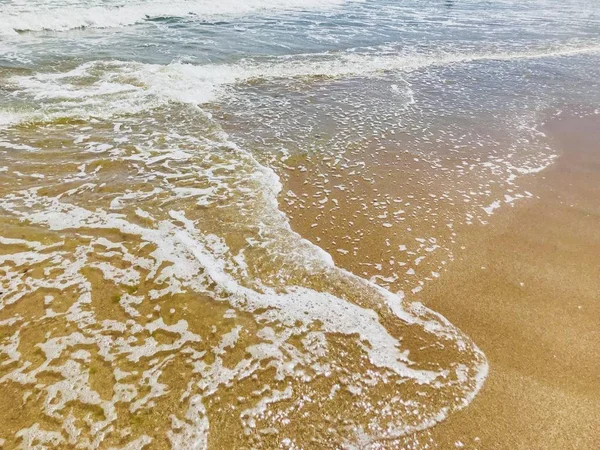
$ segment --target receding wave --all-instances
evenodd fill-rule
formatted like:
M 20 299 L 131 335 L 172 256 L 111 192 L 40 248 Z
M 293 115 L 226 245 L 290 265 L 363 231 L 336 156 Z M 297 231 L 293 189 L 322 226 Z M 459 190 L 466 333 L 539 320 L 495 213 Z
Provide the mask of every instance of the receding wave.
M 332 442 L 364 446 L 376 440 L 398 438 L 433 425 L 455 410 L 466 407 L 481 387 L 488 371 L 485 357 L 472 341 L 435 312 L 336 267 L 330 256 L 292 231 L 277 202 L 282 185 L 273 171 L 259 164 L 250 153 L 234 144 L 213 119 L 194 105 L 166 104 L 149 111 L 118 118 L 95 118 L 86 125 L 59 121 L 39 127 L 4 130 L 1 146 L 12 149 L 1 168 L 7 180 L 0 189 L 4 235 L 0 240 L 0 321 L 12 340 L 0 349 L 7 358 L 0 369 L 0 384 L 9 385 L 45 423 L 22 422 L 5 432 L 15 434 L 26 443 L 41 442 L 52 448 L 72 444 L 84 448 L 138 448 L 167 440 L 173 449 L 226 448 L 272 448 L 282 440 L 298 446 L 309 441 L 322 448 Z M 67 89 L 38 91 L 37 102 L 48 103 L 57 97 L 90 105 L 106 95 L 108 108 L 116 98 L 149 86 L 125 88 L 104 84 L 79 97 L 68 86 L 75 74 L 48 77 L 55 89 L 65 80 Z M 48 142 L 66 137 L 70 141 L 51 145 L 52 158 L 48 159 Z M 31 229 L 26 239 L 22 236 L 23 225 Z M 28 308 L 42 301 L 41 311 Z M 26 177 L 25 185 L 12 177 Z

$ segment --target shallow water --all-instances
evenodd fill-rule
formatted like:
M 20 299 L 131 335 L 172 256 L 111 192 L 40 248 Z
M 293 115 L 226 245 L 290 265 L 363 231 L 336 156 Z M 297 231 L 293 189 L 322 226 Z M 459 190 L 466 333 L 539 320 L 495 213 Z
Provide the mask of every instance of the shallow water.
M 361 448 L 435 448 L 425 430 L 472 402 L 489 371 L 484 353 L 448 321 L 419 303 L 419 291 L 452 264 L 460 232 L 489 221 L 498 209 L 535 195 L 522 187 L 519 180 L 544 170 L 556 157 L 539 128 L 544 119 L 563 110 L 594 111 L 598 102 L 600 7 L 584 2 L 341 1 L 290 0 L 137 2 L 93 1 L 0 1 L 0 403 L 21 406 L 0 411 L 0 436 L 7 448 Z M 354 274 L 342 269 L 375 239 L 387 239 L 389 250 L 377 261 L 364 261 L 365 272 Z M 350 203 L 357 214 L 342 219 L 351 226 L 331 235 L 337 203 Z M 290 218 L 325 231 L 315 242 L 306 241 L 290 224 Z

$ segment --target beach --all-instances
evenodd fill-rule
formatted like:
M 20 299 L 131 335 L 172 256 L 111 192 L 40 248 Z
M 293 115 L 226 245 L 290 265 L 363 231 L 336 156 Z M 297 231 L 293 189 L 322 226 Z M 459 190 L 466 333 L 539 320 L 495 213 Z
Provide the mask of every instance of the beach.
M 598 257 L 600 246 L 598 231 L 600 190 L 597 182 L 600 157 L 598 117 L 566 117 L 550 122 L 545 129 L 562 153 L 556 164 L 533 180 L 538 197 L 508 212 L 478 237 L 468 263 L 458 263 L 455 271 L 431 291 L 428 304 L 454 319 L 475 338 L 485 350 L 493 368 L 483 391 L 471 408 L 434 430 L 449 444 L 463 433 L 482 437 L 481 448 L 550 449 L 591 449 L 597 445 L 597 431 L 600 427 L 598 408 L 600 402 L 598 352 L 598 294 L 600 290 Z
M 471 406 L 434 428 L 432 434 L 438 448 L 513 449 L 593 449 L 597 440 L 596 430 L 600 429 L 598 377 L 600 373 L 598 319 L 600 312 L 598 297 L 600 290 L 599 263 L 600 245 L 599 220 L 600 121 L 597 115 L 580 117 L 553 118 L 543 127 L 559 156 L 553 165 L 526 180 L 526 187 L 536 195 L 510 207 L 504 207 L 484 225 L 473 226 L 462 243 L 464 248 L 443 274 L 420 291 L 416 300 L 439 312 L 472 336 L 489 358 L 490 374 L 483 389 Z M 351 260 L 340 257 L 342 266 L 359 274 L 365 267 L 352 261 L 378 259 L 388 251 L 387 241 L 391 238 L 384 228 L 369 239 Z M 292 220 L 293 226 L 301 227 L 305 236 L 315 239 L 322 237 L 301 216 Z M 355 211 L 343 206 L 333 213 L 345 221 Z M 327 231 L 334 240 L 342 237 L 334 227 Z
M 477 1 L 393 0 L 142 0 L 130 3 L 122 0 L 0 1 L 0 447 L 10 449 L 206 450 L 279 449 L 575 449 L 595 450 L 598 409 L 598 125 L 600 94 L 600 6 L 586 0 Z

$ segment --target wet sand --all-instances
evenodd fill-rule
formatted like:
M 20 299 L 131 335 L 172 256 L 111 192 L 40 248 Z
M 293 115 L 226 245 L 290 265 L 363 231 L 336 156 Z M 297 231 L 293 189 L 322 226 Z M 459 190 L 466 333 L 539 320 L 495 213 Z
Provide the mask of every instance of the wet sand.
M 562 155 L 554 166 L 537 176 L 535 190 L 539 198 L 522 203 L 515 209 L 498 215 L 492 222 L 474 235 L 468 258 L 462 259 L 440 282 L 425 293 L 425 303 L 442 313 L 474 339 L 489 358 L 491 371 L 484 389 L 469 408 L 450 419 L 434 431 L 440 440 L 449 444 L 455 435 L 481 436 L 481 448 L 516 449 L 597 449 L 600 441 L 600 182 L 600 119 L 594 117 L 583 119 L 567 118 L 550 122 L 546 131 Z
M 554 165 L 540 173 L 526 178 L 522 183 L 534 196 L 498 210 L 485 225 L 471 225 L 454 239 L 453 245 L 460 249 L 440 277 L 424 284 L 422 290 L 407 296 L 441 313 L 473 339 L 486 354 L 490 364 L 490 374 L 483 389 L 470 406 L 434 428 L 431 433 L 438 448 L 522 449 L 597 449 L 600 444 L 600 184 L 600 119 L 596 116 L 587 118 L 565 118 L 551 121 L 544 129 L 560 156 Z M 346 217 L 353 214 L 352 204 L 339 201 L 332 215 L 331 210 L 319 211 L 331 219 L 325 231 L 313 224 L 314 218 L 288 208 L 294 226 L 304 236 L 326 247 L 333 241 L 342 239 L 351 229 L 369 225 L 367 220 L 348 226 Z M 364 230 L 367 236 L 351 255 L 334 255 L 338 264 L 363 276 L 371 275 L 360 261 L 382 259 L 390 250 L 390 241 L 395 236 L 379 226 Z M 300 189 L 310 194 L 314 187 L 311 183 L 304 184 L 291 177 L 288 183 L 297 195 Z M 389 181 L 383 186 L 393 191 L 394 183 Z M 385 194 L 379 186 L 378 195 Z
M 600 120 L 596 117 L 582 119 L 568 118 L 552 121 L 545 129 L 562 155 L 556 164 L 536 177 L 535 191 L 539 198 L 522 203 L 514 210 L 502 213 L 474 235 L 468 258 L 462 259 L 440 282 L 425 293 L 425 303 L 443 314 L 474 339 L 487 355 L 491 368 L 489 377 L 483 390 L 471 406 L 434 430 L 436 437 L 447 445 L 462 435 L 481 437 L 481 449 L 596 449 L 600 443 L 600 182 Z

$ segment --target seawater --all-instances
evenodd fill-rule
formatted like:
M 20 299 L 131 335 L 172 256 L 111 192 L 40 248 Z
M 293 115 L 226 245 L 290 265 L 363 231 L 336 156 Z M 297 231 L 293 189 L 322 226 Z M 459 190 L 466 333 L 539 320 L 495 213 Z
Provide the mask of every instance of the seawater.
M 225 449 L 230 448 L 433 448 L 426 430 L 470 404 L 489 373 L 486 357 L 469 337 L 420 302 L 419 292 L 453 263 L 459 233 L 472 224 L 485 224 L 497 210 L 533 196 L 519 181 L 543 170 L 557 157 L 539 127 L 546 117 L 568 110 L 597 113 L 600 45 L 600 7 L 589 1 L 282 0 L 98 1 L 0 1 L 0 403 L 0 433 L 5 448 Z M 322 227 L 339 202 L 354 202 L 364 218 L 352 237 L 324 235 L 309 242 L 290 225 L 290 214 L 312 214 L 313 227 Z M 365 262 L 365 273 L 350 273 L 345 262 L 361 258 L 360 243 L 371 234 L 388 234 L 407 243 L 387 249 L 386 260 Z M 365 172 L 371 162 L 386 170 L 398 188 L 395 197 L 378 188 L 378 173 Z

